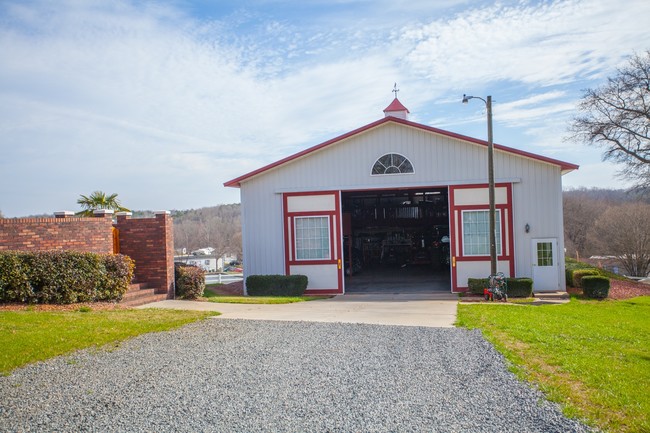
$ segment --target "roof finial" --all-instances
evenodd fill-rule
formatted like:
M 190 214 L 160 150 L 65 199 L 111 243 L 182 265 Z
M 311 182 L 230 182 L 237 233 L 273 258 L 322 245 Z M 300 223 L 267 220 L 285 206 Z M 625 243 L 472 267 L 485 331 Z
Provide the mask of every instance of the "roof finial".
M 397 93 L 399 92 L 399 88 L 398 90 L 397 85 L 395 81 L 394 85 L 394 89 L 391 91 L 395 93 L 395 98 L 397 98 Z

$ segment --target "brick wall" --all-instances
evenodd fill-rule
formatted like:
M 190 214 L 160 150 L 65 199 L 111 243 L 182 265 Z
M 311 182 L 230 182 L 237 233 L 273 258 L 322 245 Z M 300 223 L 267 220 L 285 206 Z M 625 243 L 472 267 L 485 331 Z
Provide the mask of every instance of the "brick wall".
M 81 252 L 104 253 L 113 253 L 112 221 L 110 217 L 103 216 L 95 218 L 38 218 L 0 219 L 0 251 L 7 250 L 33 251 L 42 250 L 72 250 Z
M 118 215 L 115 226 L 119 231 L 119 245 L 120 253 L 127 255 L 135 261 L 135 274 L 134 278 L 136 282 L 146 282 L 150 288 L 156 289 L 156 293 L 167 293 L 169 298 L 173 298 L 174 292 L 174 273 L 173 226 L 172 219 L 168 212 L 157 212 L 155 218 L 132 219 L 127 215 Z
M 57 218 L 42 218 L 0 219 L 0 250 L 36 251 L 41 250 L 67 250 L 108 254 L 113 253 L 113 227 L 117 228 L 119 235 L 119 252 L 130 257 L 135 261 L 134 282 L 145 283 L 157 293 L 167 293 L 169 298 L 174 297 L 173 221 L 168 211 L 156 212 L 155 218 L 132 219 L 129 214 L 118 214 L 116 224 L 112 223 L 112 210 L 96 213 L 95 218 L 74 218 L 71 212 L 57 213 Z

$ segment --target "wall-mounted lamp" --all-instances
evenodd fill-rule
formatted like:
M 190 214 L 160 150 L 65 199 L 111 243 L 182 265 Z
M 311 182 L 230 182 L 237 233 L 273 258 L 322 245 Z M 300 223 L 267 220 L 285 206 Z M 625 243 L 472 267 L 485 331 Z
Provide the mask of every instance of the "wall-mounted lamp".
M 530 225 L 527 223 L 525 226 L 525 232 L 528 233 L 530 232 Z

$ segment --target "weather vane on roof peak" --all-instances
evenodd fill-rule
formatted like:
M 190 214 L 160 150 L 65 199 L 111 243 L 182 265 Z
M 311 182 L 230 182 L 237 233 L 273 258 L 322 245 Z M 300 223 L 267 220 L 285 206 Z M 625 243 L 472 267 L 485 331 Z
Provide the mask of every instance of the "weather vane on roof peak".
M 395 93 L 395 98 L 397 98 L 397 93 L 399 92 L 399 88 L 398 90 L 397 85 L 395 81 L 394 85 L 394 89 L 391 91 Z

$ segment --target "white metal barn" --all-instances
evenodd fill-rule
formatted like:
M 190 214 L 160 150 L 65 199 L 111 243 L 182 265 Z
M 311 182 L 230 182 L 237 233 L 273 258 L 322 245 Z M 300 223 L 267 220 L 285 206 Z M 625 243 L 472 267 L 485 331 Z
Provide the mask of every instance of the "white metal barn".
M 276 274 L 301 274 L 309 276 L 308 293 L 346 293 L 362 280 L 379 285 L 392 280 L 392 290 L 398 291 L 416 281 L 420 290 L 443 290 L 457 292 L 467 290 L 468 278 L 486 278 L 490 269 L 488 224 L 487 142 L 408 121 L 408 111 L 396 97 L 384 111 L 384 118 L 229 181 L 224 186 L 241 188 L 242 230 L 245 275 Z M 565 290 L 562 200 L 562 176 L 579 166 L 496 144 L 494 154 L 496 193 L 498 270 L 508 276 L 533 277 L 535 291 Z

